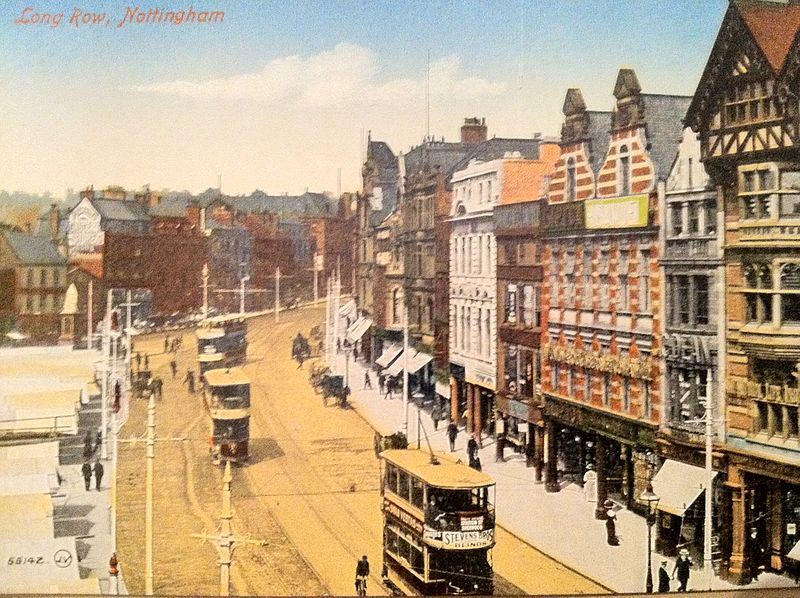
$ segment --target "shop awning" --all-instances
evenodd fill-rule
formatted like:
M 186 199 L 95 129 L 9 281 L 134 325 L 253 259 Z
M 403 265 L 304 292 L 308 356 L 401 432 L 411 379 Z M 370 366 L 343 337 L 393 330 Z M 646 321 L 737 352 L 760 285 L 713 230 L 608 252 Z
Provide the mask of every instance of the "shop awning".
M 346 338 L 348 342 L 353 343 L 357 342 L 365 334 L 372 324 L 371 318 L 361 317 L 347 330 Z
M 450 396 L 451 389 L 449 384 L 444 382 L 436 381 L 435 386 L 436 393 L 441 396 L 449 400 Z
M 389 376 L 396 376 L 400 374 L 403 370 L 404 364 L 403 351 L 401 350 L 398 356 L 390 366 L 385 370 L 385 374 Z
M 698 467 L 672 460 L 666 460 L 652 481 L 653 490 L 660 498 L 656 508 L 674 515 L 682 516 L 692 505 L 702 493 L 705 488 L 706 473 L 703 468 Z M 717 476 L 717 472 L 712 472 L 712 479 Z
M 797 542 L 794 546 L 786 555 L 787 558 L 790 558 L 796 560 L 800 560 L 800 542 Z
M 416 354 L 409 358 L 408 367 L 408 371 L 410 375 L 418 371 L 428 364 L 433 359 L 431 355 L 423 352 L 417 352 Z
M 384 368 L 389 366 L 397 357 L 403 350 L 401 346 L 393 344 L 385 345 L 383 352 L 376 361 L 376 364 Z
M 349 316 L 357 311 L 357 306 L 355 300 L 351 300 L 339 307 L 339 314 L 341 317 L 345 317 Z

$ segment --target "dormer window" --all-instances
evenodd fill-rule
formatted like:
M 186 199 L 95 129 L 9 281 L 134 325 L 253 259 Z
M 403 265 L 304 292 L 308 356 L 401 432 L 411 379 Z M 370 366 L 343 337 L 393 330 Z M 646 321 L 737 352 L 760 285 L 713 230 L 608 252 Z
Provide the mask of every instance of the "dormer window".
M 619 169 L 618 173 L 619 191 L 620 195 L 630 195 L 631 191 L 630 168 L 630 159 L 629 150 L 627 145 L 621 145 L 619 152 Z

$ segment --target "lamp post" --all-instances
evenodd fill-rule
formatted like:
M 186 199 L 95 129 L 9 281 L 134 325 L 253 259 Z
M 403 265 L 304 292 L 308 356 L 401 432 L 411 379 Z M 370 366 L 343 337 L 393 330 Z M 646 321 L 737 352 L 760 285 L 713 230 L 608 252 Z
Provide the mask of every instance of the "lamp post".
M 352 353 L 353 347 L 349 341 L 346 339 L 342 345 L 342 348 L 345 354 L 345 375 L 344 384 L 347 388 L 349 385 L 349 361 L 351 353 Z
M 655 514 L 660 497 L 654 493 L 652 484 L 648 484 L 646 491 L 642 493 L 639 500 L 647 503 L 648 507 L 647 520 L 648 535 L 647 546 L 647 563 L 646 586 L 646 593 L 653 593 L 652 558 L 652 527 L 655 522 Z

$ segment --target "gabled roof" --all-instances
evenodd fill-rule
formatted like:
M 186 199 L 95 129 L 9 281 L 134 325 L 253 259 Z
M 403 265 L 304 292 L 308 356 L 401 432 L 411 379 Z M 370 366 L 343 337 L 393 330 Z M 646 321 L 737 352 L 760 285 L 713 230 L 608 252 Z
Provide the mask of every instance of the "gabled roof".
M 149 210 L 151 216 L 175 218 L 184 217 L 186 216 L 186 210 L 189 204 L 189 199 L 185 197 L 170 197 L 162 199 L 160 203 Z
M 56 246 L 47 236 L 11 231 L 1 231 L 9 245 L 21 264 L 26 265 L 66 265 L 67 259 L 58 250 Z
M 590 144 L 591 152 L 591 156 L 587 156 L 591 161 L 592 170 L 597 174 L 602 167 L 609 148 L 610 140 L 610 135 L 613 113 L 601 111 L 586 111 L 588 122 L 586 140 Z
M 650 147 L 649 154 L 655 167 L 655 175 L 657 179 L 665 179 L 668 175 L 683 137 L 683 118 L 692 100 L 689 96 L 660 95 L 655 94 L 641 94 L 641 100 L 644 107 L 644 118 L 646 123 L 647 137 Z
M 476 145 L 457 142 L 427 141 L 422 144 L 413 148 L 403 156 L 406 176 L 411 176 L 422 170 L 425 165 L 432 169 L 437 168 L 442 172 L 447 172 L 474 149 Z
M 742 18 L 773 69 L 776 73 L 781 70 L 790 49 L 800 27 L 800 3 L 792 2 L 786 4 L 753 0 L 738 0 L 735 4 Z
M 110 220 L 137 221 L 149 221 L 149 216 L 145 207 L 136 201 L 120 200 L 92 199 L 91 202 L 100 214 L 102 218 Z
M 367 156 L 373 159 L 377 166 L 381 169 L 393 168 L 397 170 L 397 158 L 388 145 L 388 144 L 382 141 L 373 141 L 369 140 L 367 151 Z

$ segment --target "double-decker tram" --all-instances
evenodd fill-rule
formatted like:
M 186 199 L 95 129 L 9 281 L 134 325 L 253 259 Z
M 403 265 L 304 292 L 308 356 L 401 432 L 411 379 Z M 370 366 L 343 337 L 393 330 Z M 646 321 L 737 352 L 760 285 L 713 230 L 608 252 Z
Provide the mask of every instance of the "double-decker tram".
M 495 545 L 494 481 L 491 477 L 454 460 L 445 454 L 409 449 L 394 449 L 381 452 L 381 473 L 382 509 L 384 517 L 383 563 L 390 582 L 408 594 L 439 595 L 454 593 L 489 594 L 493 592 L 493 572 L 490 549 Z
M 218 353 L 224 355 L 224 363 L 225 367 L 244 365 L 246 361 L 247 349 L 247 321 L 244 316 L 237 314 L 209 318 L 200 323 L 196 331 L 198 342 L 198 356 Z
M 215 464 L 224 461 L 245 462 L 249 457 L 250 382 L 242 368 L 211 369 L 205 372 L 203 392 L 204 400 L 210 416 L 210 450 Z

